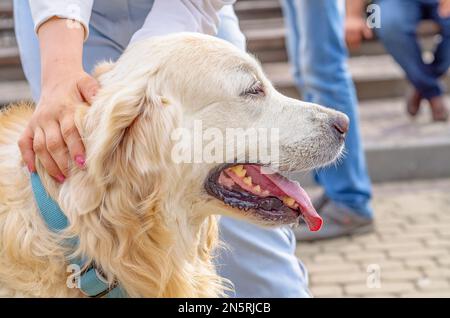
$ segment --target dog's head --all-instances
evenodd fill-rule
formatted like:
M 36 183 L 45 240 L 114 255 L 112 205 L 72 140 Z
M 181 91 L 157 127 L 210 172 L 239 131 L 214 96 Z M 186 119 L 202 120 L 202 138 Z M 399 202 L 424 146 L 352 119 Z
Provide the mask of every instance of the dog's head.
M 214 222 L 204 222 L 213 214 L 231 215 L 265 225 L 278 225 L 298 222 L 299 217 L 304 218 L 312 230 L 320 229 L 321 221 L 304 190 L 296 183 L 276 172 L 309 169 L 329 163 L 336 159 L 342 151 L 349 119 L 343 114 L 317 105 L 302 102 L 284 96 L 277 92 L 263 73 L 259 64 L 251 57 L 223 41 L 207 36 L 195 34 L 178 34 L 139 42 L 129 47 L 117 62 L 100 64 L 95 73 L 102 87 L 90 108 L 82 108 L 76 123 L 82 133 L 88 155 L 86 172 L 76 172 L 64 186 L 67 193 L 77 193 L 62 200 L 63 204 L 72 215 L 71 222 L 75 226 L 80 218 L 101 230 L 87 231 L 80 242 L 82 250 L 94 250 L 97 256 L 123 262 L 114 264 L 101 264 L 106 272 L 110 272 L 126 280 L 126 274 L 117 273 L 116 267 L 124 266 L 124 257 L 133 262 L 157 264 L 167 262 L 167 253 L 164 249 L 174 243 L 183 246 L 171 253 L 179 259 L 209 259 L 208 252 L 213 243 Z M 139 266 L 131 265 L 133 284 L 139 284 L 135 278 L 141 275 L 143 283 L 153 279 L 157 290 L 161 290 L 166 276 L 156 264 L 153 272 L 147 268 L 135 273 Z M 102 236 L 108 247 L 95 250 L 89 237 Z M 138 239 L 139 251 L 130 257 L 129 246 Z M 87 191 L 79 191 L 79 187 L 86 187 Z M 143 284 L 140 292 L 149 287 Z M 194 291 L 202 286 L 191 286 Z M 175 262 L 172 266 L 183 266 Z M 110 255 L 112 250 L 119 254 Z M 191 248 L 194 241 L 196 249 Z

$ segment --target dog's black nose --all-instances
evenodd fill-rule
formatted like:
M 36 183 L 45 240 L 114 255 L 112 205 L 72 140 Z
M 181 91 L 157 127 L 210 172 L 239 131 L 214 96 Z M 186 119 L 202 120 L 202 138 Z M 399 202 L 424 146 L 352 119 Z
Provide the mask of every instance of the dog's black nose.
M 342 113 L 339 113 L 333 121 L 333 126 L 336 130 L 336 131 L 342 135 L 346 134 L 348 132 L 349 126 L 349 117 Z

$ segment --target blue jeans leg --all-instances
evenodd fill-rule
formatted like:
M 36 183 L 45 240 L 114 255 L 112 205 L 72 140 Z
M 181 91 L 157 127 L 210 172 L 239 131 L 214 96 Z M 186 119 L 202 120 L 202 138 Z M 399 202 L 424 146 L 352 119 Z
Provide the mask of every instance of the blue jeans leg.
M 218 254 L 215 261 L 219 275 L 228 279 L 234 284 L 235 293 L 229 293 L 229 296 L 244 298 L 271 298 L 275 297 L 306 298 L 311 296 L 308 289 L 308 274 L 303 264 L 298 261 L 295 255 L 296 241 L 291 229 L 287 227 L 272 229 L 265 229 L 246 222 L 223 217 L 220 221 L 220 238 L 226 245 Z
M 378 35 L 385 48 L 402 68 L 405 72 L 409 80 L 424 98 L 430 99 L 436 96 L 442 95 L 443 89 L 440 84 L 438 78 L 430 66 L 424 63 L 420 46 L 418 42 L 416 30 L 419 23 L 424 17 L 425 10 L 430 6 L 433 1 L 407 0 L 380 0 L 376 2 L 380 6 L 381 20 L 381 28 L 376 29 Z M 440 62 L 449 58 L 440 55 L 437 62 Z M 443 49 L 449 50 L 442 46 L 439 50 L 439 54 L 444 53 Z M 437 0 L 436 2 L 436 11 L 437 9 Z
M 359 129 L 356 93 L 347 65 L 348 55 L 344 40 L 344 31 L 343 27 L 345 10 L 343 1 L 314 0 L 283 0 L 282 5 L 288 32 L 288 52 L 290 60 L 293 65 L 295 79 L 303 93 L 303 97 L 306 101 L 320 104 L 346 113 L 349 117 L 351 122 L 345 145 L 346 149 L 345 157 L 335 165 L 318 170 L 315 174 L 316 181 L 323 186 L 326 194 L 330 199 L 351 209 L 366 217 L 372 217 L 373 212 L 370 203 L 372 191 Z

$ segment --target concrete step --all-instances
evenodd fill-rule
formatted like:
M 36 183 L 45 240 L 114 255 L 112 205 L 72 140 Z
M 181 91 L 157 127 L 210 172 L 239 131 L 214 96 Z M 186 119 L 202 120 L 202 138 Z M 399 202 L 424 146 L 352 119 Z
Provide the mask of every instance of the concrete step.
M 428 105 L 424 101 L 420 114 L 413 120 L 405 113 L 404 99 L 399 98 L 361 102 L 359 110 L 360 116 L 360 124 L 368 165 L 369 173 L 374 183 L 393 181 L 450 178 L 450 122 L 444 123 L 432 123 Z M 315 185 L 310 174 L 297 174 L 293 176 L 305 185 Z M 446 97 L 447 105 L 450 105 L 450 96 Z
M 0 29 L 0 48 L 16 46 L 16 41 L 14 31 L 12 30 L 7 31 L 3 32 Z
M 247 29 L 244 31 L 247 41 L 247 50 L 255 55 L 262 63 L 269 62 L 278 62 L 287 61 L 287 55 L 285 41 L 285 28 L 282 26 L 274 27 L 269 28 L 265 29 Z
M 13 1 L 11 0 L 0 0 L 0 14 L 6 15 L 8 16 L 12 16 L 13 8 Z
M 11 46 L 7 47 L 0 47 L 0 66 L 14 64 L 20 63 L 19 52 L 18 48 L 15 46 Z
M 355 83 L 359 99 L 364 100 L 396 97 L 403 96 L 408 87 L 408 83 L 401 68 L 397 65 L 389 55 L 381 55 L 379 56 L 368 56 L 354 57 L 349 60 L 349 68 Z M 280 91 L 287 95 L 295 98 L 299 98 L 299 94 L 291 74 L 291 66 L 287 63 L 265 63 L 263 66 L 269 77 Z M 450 85 L 450 78 L 448 75 L 445 80 L 446 85 Z
M 18 50 L 16 46 L 12 7 L 12 0 L 0 0 L 0 81 L 8 81 L 23 80 L 24 78 L 23 72 L 21 68 Z
M 415 145 L 419 142 L 422 143 L 431 143 L 435 142 L 440 143 L 450 142 L 450 121 L 446 123 L 434 123 L 431 119 L 431 112 L 428 102 L 423 100 L 419 114 L 413 118 L 407 115 L 405 108 L 405 98 L 393 98 L 359 102 L 359 116 L 361 123 L 361 130 L 364 140 L 366 146 L 372 148 L 379 147 L 381 143 L 384 146 L 407 147 Z M 446 96 L 446 102 L 450 107 L 450 96 Z M 449 165 L 450 170 L 450 157 L 448 157 Z
M 360 119 L 362 134 L 366 149 L 369 168 L 372 178 L 376 182 L 398 180 L 423 179 L 450 177 L 450 122 L 444 123 L 432 123 L 429 107 L 426 102 L 423 103 L 421 112 L 413 121 L 405 112 L 404 98 L 391 99 L 365 102 L 360 105 Z M 446 101 L 450 106 L 450 97 L 446 97 Z
M 13 81 L 22 80 L 25 78 L 23 72 L 20 61 L 18 48 L 14 46 L 0 46 L 0 81 Z
M 282 16 L 281 8 L 278 0 L 240 0 L 235 3 L 235 10 L 237 15 L 241 20 L 252 19 L 264 19 Z
M 31 100 L 31 92 L 29 86 L 27 82 L 23 80 L 22 81 L 0 81 L 0 107 L 16 102 L 21 101 L 27 100 Z
M 14 25 L 12 13 L 12 3 L 9 3 L 9 1 L 0 0 L 0 48 L 14 45 L 15 43 Z
M 0 31 L 4 32 L 5 31 L 13 30 L 14 24 L 13 18 L 4 13 L 0 12 Z

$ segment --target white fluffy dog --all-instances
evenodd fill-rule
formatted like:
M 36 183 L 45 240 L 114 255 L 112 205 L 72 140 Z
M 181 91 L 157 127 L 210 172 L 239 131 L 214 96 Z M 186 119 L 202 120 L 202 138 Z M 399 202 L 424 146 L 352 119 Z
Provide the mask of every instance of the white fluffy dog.
M 245 153 L 236 153 L 233 163 L 201 162 L 174 162 L 172 153 L 181 141 L 173 139 L 173 131 L 180 128 L 192 129 L 195 121 L 201 121 L 203 131 L 213 128 L 224 133 L 227 128 L 275 128 L 279 130 L 279 157 L 263 164 L 275 166 L 281 171 L 305 170 L 332 162 L 342 151 L 348 120 L 345 115 L 329 109 L 285 97 L 275 90 L 253 58 L 223 41 L 207 36 L 192 34 L 178 34 L 139 42 L 128 48 L 116 63 L 104 63 L 98 66 L 95 74 L 102 86 L 90 108 L 80 104 L 76 123 L 85 143 L 87 154 L 87 169 L 83 170 L 72 167 L 70 176 L 63 185 L 57 184 L 37 161 L 38 172 L 45 188 L 68 218 L 70 226 L 61 233 L 52 233 L 43 220 L 35 202 L 30 184 L 30 175 L 21 160 L 17 142 L 33 111 L 31 106 L 22 104 L 9 107 L 0 114 L 0 296 L 84 296 L 78 289 L 67 287 L 67 252 L 62 242 L 66 236 L 78 237 L 79 244 L 73 253 L 84 256 L 87 265 L 93 264 L 100 269 L 108 282 L 118 281 L 129 296 L 146 297 L 214 297 L 223 295 L 224 280 L 215 273 L 211 253 L 217 244 L 216 214 L 233 216 L 268 226 L 296 223 L 301 216 L 314 231 L 320 227 L 321 221 L 301 186 L 276 173 L 264 174 L 261 162 L 245 160 L 245 155 L 258 145 L 251 143 Z

